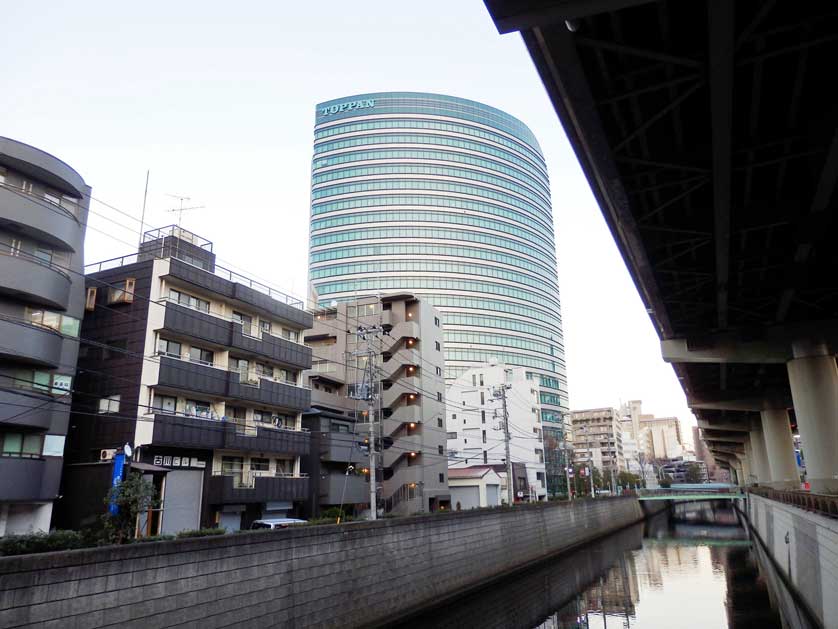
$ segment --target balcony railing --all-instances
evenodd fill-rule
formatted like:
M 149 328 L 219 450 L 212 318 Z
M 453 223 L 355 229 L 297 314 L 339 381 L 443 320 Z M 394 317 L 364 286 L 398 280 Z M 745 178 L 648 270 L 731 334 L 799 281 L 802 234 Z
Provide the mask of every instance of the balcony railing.
M 759 496 L 794 506 L 812 512 L 832 518 L 838 518 L 838 495 L 830 495 L 813 493 L 799 490 L 782 490 L 765 487 L 752 487 L 747 491 Z
M 195 264 L 193 260 L 187 258 L 185 254 L 180 256 L 165 245 L 165 239 L 160 238 L 160 252 L 154 252 L 144 249 L 142 253 L 143 260 L 151 256 L 161 259 L 174 259 L 207 273 L 211 274 L 231 282 L 239 284 L 266 295 L 275 300 L 295 308 L 304 309 L 304 302 L 264 283 L 260 282 L 219 265 L 215 264 L 213 269 L 207 269 Z M 85 274 L 94 273 L 135 263 L 139 261 L 139 254 L 131 254 L 90 264 L 85 266 Z
M 0 181 L 0 188 L 4 188 L 33 199 L 39 203 L 47 203 L 49 208 L 55 208 L 63 212 L 73 218 L 78 220 L 80 212 L 79 207 L 77 202 L 66 196 L 50 195 L 43 192 L 36 193 L 32 190 L 13 185 L 7 182 Z
M 0 243 L 0 255 L 19 258 L 39 265 L 45 267 L 71 281 L 70 275 L 65 271 L 63 267 L 52 262 L 12 247 L 4 243 Z
M 252 470 L 248 472 L 226 472 L 214 473 L 213 476 L 227 476 L 232 478 L 233 487 L 237 489 L 254 489 L 256 485 L 256 478 L 271 478 L 300 479 L 309 478 L 308 473 L 281 472 L 261 471 L 256 471 Z

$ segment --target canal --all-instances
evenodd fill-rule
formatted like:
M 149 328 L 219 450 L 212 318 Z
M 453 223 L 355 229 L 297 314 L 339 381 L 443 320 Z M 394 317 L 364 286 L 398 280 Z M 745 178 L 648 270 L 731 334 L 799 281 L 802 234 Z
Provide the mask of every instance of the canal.
M 778 612 L 773 607 L 765 581 L 761 576 L 751 544 L 729 501 L 678 504 L 653 518 L 577 550 L 519 572 L 503 580 L 406 620 L 399 627 L 567 629 L 631 628 L 644 629 L 699 628 L 752 628 L 769 629 L 782 626 Z

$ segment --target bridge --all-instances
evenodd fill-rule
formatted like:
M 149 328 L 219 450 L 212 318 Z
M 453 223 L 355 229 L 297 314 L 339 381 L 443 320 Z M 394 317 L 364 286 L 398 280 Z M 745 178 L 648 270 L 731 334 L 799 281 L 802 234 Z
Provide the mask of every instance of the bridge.
M 838 184 L 838 116 L 829 81 L 838 51 L 838 12 L 822 3 L 776 0 L 749 2 L 726 0 L 484 0 L 500 33 L 519 31 L 528 50 L 660 338 L 662 357 L 672 364 L 714 459 L 741 483 L 800 488 L 792 425 L 799 429 L 807 478 L 813 492 L 838 494 L 838 365 L 838 247 L 833 246 L 838 229 L 835 188 Z
M 654 490 L 640 490 L 637 497 L 639 501 L 688 501 L 731 500 L 744 498 L 745 494 L 738 488 L 732 488 L 729 490 L 721 491 L 681 490 L 668 490 L 664 489 Z

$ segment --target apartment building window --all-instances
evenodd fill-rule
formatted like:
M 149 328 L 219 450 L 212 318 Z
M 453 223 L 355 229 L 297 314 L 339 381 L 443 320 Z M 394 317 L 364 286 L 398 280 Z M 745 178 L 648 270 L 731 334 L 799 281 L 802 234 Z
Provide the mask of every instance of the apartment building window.
M 243 457 L 222 456 L 221 474 L 227 476 L 236 476 L 241 477 L 243 469 Z
M 274 371 L 273 366 L 262 363 L 256 363 L 255 366 L 256 377 L 262 378 L 273 379 L 274 377 Z M 282 379 L 284 379 L 285 371 L 281 369 Z
M 481 410 L 481 423 L 484 424 L 486 423 L 486 415 L 485 410 Z
M 451 417 L 452 417 L 453 420 L 456 420 L 457 418 L 457 414 L 455 413 L 453 413 Z
M 440 320 L 438 317 L 434 317 L 434 324 L 436 327 L 440 327 Z
M 440 483 L 444 483 L 445 481 L 445 477 L 444 473 L 439 473 L 439 481 Z
M 266 458 L 252 457 L 250 460 L 250 466 L 252 471 L 257 472 L 268 472 L 270 469 L 270 460 Z
M 280 474 L 292 475 L 294 472 L 294 460 L 290 459 L 280 458 L 281 459 L 276 459 L 277 473 Z
M 480 393 L 480 404 L 483 405 L 485 404 L 485 394 L 482 390 Z M 481 383 L 482 385 L 482 382 Z
M 279 372 L 279 379 L 289 384 L 296 385 L 298 381 L 299 372 L 294 370 L 280 369 Z
M 87 311 L 95 311 L 97 292 L 97 288 L 93 287 L 89 287 L 86 292 L 85 309 Z
M 435 343 L 435 347 L 436 351 L 441 351 L 441 345 L 439 341 L 436 341 Z
M 437 418 L 438 426 L 438 427 L 442 428 L 443 426 L 443 420 L 441 417 Z
M 282 328 L 282 334 L 283 338 L 295 342 L 299 342 L 299 331 L 286 328 Z
M 488 454 L 486 450 L 484 450 L 483 453 L 483 461 L 484 465 L 487 464 L 488 464 Z
M 542 436 L 542 432 L 540 428 L 534 427 L 533 429 L 533 433 L 537 435 L 537 438 L 540 443 L 543 439 Z
M 186 399 L 186 414 L 207 419 L 211 418 L 212 414 L 212 410 L 211 403 L 205 401 Z
M 26 316 L 28 322 L 57 331 L 64 335 L 76 338 L 79 334 L 80 324 L 79 320 L 69 316 L 47 310 L 37 309 L 27 309 Z
M 476 374 L 472 374 L 472 386 L 476 386 Z
M 233 321 L 241 324 L 242 328 L 242 334 L 250 336 L 254 336 L 253 329 L 253 318 L 249 315 L 236 311 L 232 311 L 232 317 Z
M 467 424 L 467 419 L 465 418 L 464 417 L 463 422 L 464 425 Z
M 212 366 L 214 358 L 214 353 L 213 351 L 194 346 L 192 346 L 190 352 L 190 360 L 197 363 Z
M 444 448 L 442 445 L 438 445 L 438 454 L 443 455 L 444 453 Z
M 486 430 L 482 430 L 482 441 L 484 444 L 487 443 L 487 435 Z
M 447 432 L 446 435 L 447 439 L 451 439 L 452 440 L 457 439 L 457 432 Z
M 248 373 L 249 368 L 249 364 L 248 360 L 235 357 L 230 357 L 229 364 L 230 371 L 238 372 L 242 379 L 246 378 Z
M 175 289 L 170 289 L 169 294 L 170 299 L 183 306 L 206 313 L 209 313 L 210 305 L 209 301 L 196 297 Z
M 536 472 L 536 478 L 542 487 L 546 486 L 545 485 L 545 473 L 541 472 Z
M 0 456 L 22 458 L 40 458 L 43 447 L 43 435 L 39 434 L 13 433 L 0 433 Z
M 482 374 L 479 374 L 479 382 L 480 386 L 484 386 L 484 374 L 480 373 Z
M 136 281 L 135 278 L 126 278 L 125 280 L 117 283 L 112 287 L 109 288 L 108 299 L 108 304 L 128 303 L 132 303 L 134 298 L 135 285 Z
M 25 193 L 31 194 L 33 190 L 33 183 L 27 180 L 23 179 L 21 181 L 20 189 Z
M 544 463 L 544 454 L 542 449 L 535 449 L 534 451 L 539 463 Z
M 155 394 L 153 399 L 152 408 L 157 411 L 161 411 L 167 413 L 176 413 L 177 401 L 176 397 Z
M 171 357 L 181 358 L 182 348 L 181 343 L 162 338 L 158 339 L 158 354 Z
M 443 396 L 441 392 L 437 392 L 437 400 L 440 402 L 444 401 L 443 400 Z
M 120 394 L 116 394 L 103 398 L 99 399 L 98 406 L 98 413 L 102 414 L 111 413 L 118 413 L 120 404 Z
M 14 377 L 14 381 L 17 388 L 29 389 L 46 392 L 56 395 L 61 395 L 71 390 L 72 386 L 72 377 L 68 375 L 58 374 L 34 370 L 16 370 Z
M 272 326 L 271 322 L 260 318 L 260 328 L 263 334 L 271 334 L 272 330 Z
M 442 369 L 438 366 L 434 368 L 437 376 L 442 376 Z

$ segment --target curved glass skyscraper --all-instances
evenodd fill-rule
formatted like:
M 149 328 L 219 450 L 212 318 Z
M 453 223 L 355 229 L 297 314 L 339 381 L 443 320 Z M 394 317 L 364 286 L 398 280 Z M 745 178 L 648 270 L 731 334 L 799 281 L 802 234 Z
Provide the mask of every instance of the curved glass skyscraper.
M 499 110 L 473 101 L 427 93 L 392 92 L 353 95 L 317 105 L 312 180 L 310 275 L 322 305 L 370 294 L 406 291 L 424 297 L 444 313 L 447 378 L 455 377 L 470 367 L 494 359 L 509 365 L 523 366 L 539 381 L 545 421 L 559 421 L 557 411 L 567 405 L 565 367 L 549 183 L 544 158 L 534 135 L 521 121 Z

